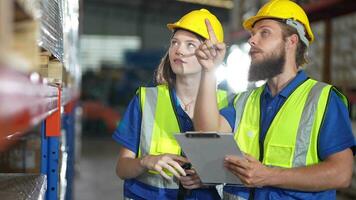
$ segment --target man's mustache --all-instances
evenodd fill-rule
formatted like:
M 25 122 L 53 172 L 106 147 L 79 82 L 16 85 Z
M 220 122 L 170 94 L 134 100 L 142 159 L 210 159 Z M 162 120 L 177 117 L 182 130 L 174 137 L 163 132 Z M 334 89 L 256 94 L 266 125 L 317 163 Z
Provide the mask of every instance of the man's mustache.
M 259 53 L 263 52 L 262 49 L 261 49 L 257 47 L 251 47 L 249 51 L 249 55 L 251 56 L 251 54 L 255 53 Z

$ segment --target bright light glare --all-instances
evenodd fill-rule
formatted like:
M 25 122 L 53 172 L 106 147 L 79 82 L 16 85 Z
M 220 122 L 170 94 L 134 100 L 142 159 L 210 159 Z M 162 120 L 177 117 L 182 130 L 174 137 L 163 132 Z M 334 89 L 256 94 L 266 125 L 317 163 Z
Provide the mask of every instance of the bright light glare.
M 256 82 L 255 81 L 255 86 L 258 87 L 259 87 L 266 83 L 266 80 L 261 80 Z
M 40 79 L 40 75 L 36 72 L 32 73 L 30 75 L 30 80 L 34 83 L 38 83 Z
M 239 92 L 246 91 L 248 87 L 248 72 L 250 64 L 250 58 L 248 54 L 248 53 L 250 46 L 246 43 L 245 43 L 241 45 L 235 45 L 231 46 L 229 55 L 228 55 L 227 59 L 226 66 L 220 66 L 217 71 L 216 74 L 218 83 L 226 79 L 229 85 L 235 92 Z

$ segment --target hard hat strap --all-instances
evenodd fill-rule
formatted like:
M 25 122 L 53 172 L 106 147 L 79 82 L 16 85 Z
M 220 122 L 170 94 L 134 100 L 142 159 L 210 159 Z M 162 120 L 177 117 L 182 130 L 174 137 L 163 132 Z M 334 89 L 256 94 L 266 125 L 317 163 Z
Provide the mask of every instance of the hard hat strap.
M 287 19 L 285 20 L 284 20 L 287 25 L 294 27 L 297 31 L 300 38 L 304 44 L 308 47 L 309 45 L 309 41 L 306 36 L 305 31 L 305 29 L 303 25 L 299 22 L 295 20 L 291 19 Z

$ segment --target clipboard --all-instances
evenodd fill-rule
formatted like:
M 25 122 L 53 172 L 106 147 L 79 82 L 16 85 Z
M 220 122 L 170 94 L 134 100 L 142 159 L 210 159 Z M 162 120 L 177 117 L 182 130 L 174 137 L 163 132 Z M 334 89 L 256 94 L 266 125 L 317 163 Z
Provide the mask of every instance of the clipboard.
M 180 133 L 174 134 L 175 137 L 187 158 L 190 160 L 193 167 L 195 169 L 201 180 L 205 184 L 219 184 L 223 183 L 228 184 L 237 184 L 241 185 L 242 183 L 238 177 L 233 174 L 223 166 L 224 158 L 227 155 L 234 155 L 243 156 L 237 145 L 235 141 L 232 133 L 226 133 L 188 132 L 186 133 Z

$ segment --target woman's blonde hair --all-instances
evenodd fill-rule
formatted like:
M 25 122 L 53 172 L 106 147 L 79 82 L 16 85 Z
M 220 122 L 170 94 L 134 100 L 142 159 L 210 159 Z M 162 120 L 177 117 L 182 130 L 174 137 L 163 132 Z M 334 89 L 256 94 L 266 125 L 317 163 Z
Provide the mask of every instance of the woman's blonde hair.
M 156 71 L 155 72 L 155 83 L 158 85 L 162 84 L 166 84 L 171 88 L 173 88 L 175 84 L 176 76 L 176 75 L 172 70 L 170 63 L 168 51 L 167 51 L 164 56 L 163 56 L 159 65 L 158 66 Z

